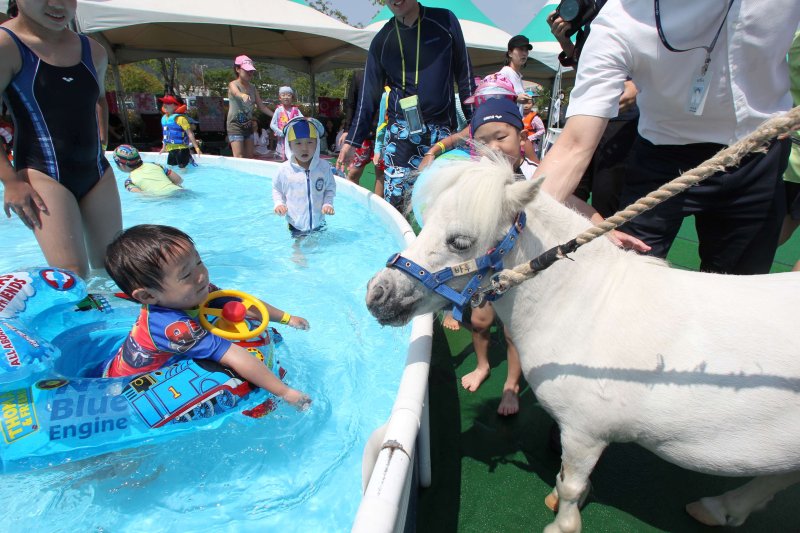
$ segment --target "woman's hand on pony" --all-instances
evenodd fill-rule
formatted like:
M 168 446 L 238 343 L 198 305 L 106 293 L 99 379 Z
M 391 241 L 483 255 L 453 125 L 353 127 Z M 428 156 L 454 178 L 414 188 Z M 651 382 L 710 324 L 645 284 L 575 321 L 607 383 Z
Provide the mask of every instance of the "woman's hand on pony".
M 14 179 L 4 180 L 4 210 L 7 217 L 11 219 L 11 212 L 15 213 L 26 226 L 30 229 L 41 229 L 41 224 L 40 213 L 48 214 L 47 206 L 37 192 L 33 189 L 28 181 L 14 177 Z
M 621 248 L 633 250 L 637 252 L 644 253 L 650 251 L 651 247 L 639 239 L 633 236 L 618 230 L 613 230 L 606 235 L 612 243 Z

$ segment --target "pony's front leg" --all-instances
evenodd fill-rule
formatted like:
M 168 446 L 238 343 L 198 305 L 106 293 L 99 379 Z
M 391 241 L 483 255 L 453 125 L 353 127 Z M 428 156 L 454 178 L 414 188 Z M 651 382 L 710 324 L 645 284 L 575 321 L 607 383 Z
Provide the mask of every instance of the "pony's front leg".
M 686 506 L 687 512 L 694 518 L 705 525 L 714 526 L 738 526 L 744 523 L 751 512 L 762 508 L 771 500 L 776 493 L 800 481 L 800 471 L 783 474 L 757 477 L 742 486 L 715 497 L 705 497 Z
M 597 461 L 608 443 L 595 439 L 585 434 L 562 428 L 561 434 L 562 454 L 562 464 L 560 472 L 557 476 L 555 489 L 545 501 L 549 508 L 557 510 L 556 520 L 545 528 L 545 533 L 578 533 L 581 529 L 580 507 L 589 491 L 589 477 Z

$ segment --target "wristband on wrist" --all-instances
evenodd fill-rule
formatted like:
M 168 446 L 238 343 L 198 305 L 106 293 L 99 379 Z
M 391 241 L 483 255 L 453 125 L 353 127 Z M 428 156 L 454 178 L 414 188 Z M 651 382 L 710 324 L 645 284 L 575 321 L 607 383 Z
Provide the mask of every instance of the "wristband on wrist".
M 280 323 L 285 325 L 286 323 L 287 325 L 292 317 L 289 313 L 285 312 L 284 312 L 280 320 Z
M 435 144 L 441 149 L 441 151 L 439 155 L 444 154 L 447 150 L 447 149 L 444 143 L 440 141 Z

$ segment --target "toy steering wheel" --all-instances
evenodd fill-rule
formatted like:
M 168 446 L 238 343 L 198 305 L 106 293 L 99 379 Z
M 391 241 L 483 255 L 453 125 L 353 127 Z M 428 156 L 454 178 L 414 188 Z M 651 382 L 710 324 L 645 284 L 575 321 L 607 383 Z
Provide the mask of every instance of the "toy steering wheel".
M 234 290 L 220 290 L 210 293 L 205 301 L 199 306 L 199 319 L 203 327 L 211 333 L 230 340 L 244 340 L 256 337 L 266 329 L 269 321 L 269 314 L 264 304 L 253 296 L 243 292 Z M 252 305 L 261 313 L 262 321 L 258 326 L 251 330 L 245 318 L 247 311 Z M 210 302 L 221 297 L 231 297 L 236 298 L 240 301 L 230 301 L 225 304 L 222 309 L 209 307 Z M 217 320 L 213 325 L 209 322 L 207 315 L 216 316 Z

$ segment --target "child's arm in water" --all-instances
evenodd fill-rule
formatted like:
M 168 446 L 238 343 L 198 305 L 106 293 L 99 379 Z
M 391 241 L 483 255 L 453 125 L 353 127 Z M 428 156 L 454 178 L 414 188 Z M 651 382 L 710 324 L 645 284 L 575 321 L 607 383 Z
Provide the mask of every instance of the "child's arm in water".
M 182 176 L 178 173 L 166 167 L 165 171 L 167 176 L 173 184 L 180 186 L 183 182 Z
M 300 330 L 309 330 L 310 326 L 308 322 L 305 318 L 287 313 L 265 302 L 261 301 L 267 309 L 269 316 L 269 321 L 274 322 L 278 322 Z M 262 319 L 261 315 L 257 308 L 251 307 L 246 314 L 248 318 L 261 321 Z
M 302 392 L 291 388 L 285 384 L 260 361 L 243 348 L 233 343 L 220 360 L 221 364 L 232 369 L 243 378 L 257 386 L 285 400 L 299 409 L 305 409 L 311 402 L 309 396 Z

